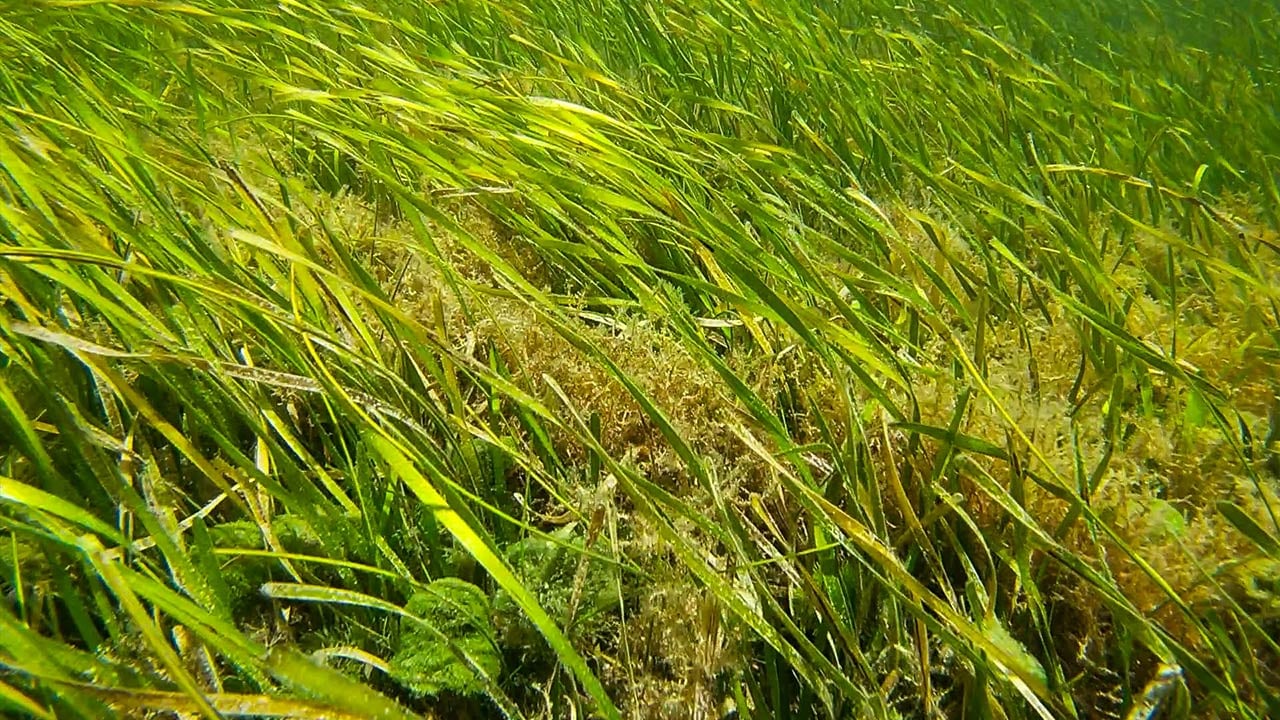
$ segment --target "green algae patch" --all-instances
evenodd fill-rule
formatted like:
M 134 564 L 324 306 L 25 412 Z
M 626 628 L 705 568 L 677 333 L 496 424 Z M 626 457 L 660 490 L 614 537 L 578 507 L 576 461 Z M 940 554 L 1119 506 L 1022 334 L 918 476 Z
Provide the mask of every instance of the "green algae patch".
M 259 587 L 272 579 L 272 571 L 279 567 L 279 561 L 273 558 L 255 555 L 235 557 L 221 565 L 220 582 L 225 583 L 228 599 L 232 607 L 241 609 L 256 596 Z M 271 528 L 284 552 L 305 555 L 322 553 L 321 545 L 317 536 L 307 521 L 301 517 L 285 514 L 272 519 Z M 231 549 L 264 550 L 268 549 L 263 537 L 262 529 L 253 521 L 232 521 L 209 528 L 209 539 L 214 548 Z
M 584 555 L 580 539 L 572 537 L 567 527 L 555 535 L 555 541 L 539 537 L 530 537 L 512 544 L 507 550 L 506 557 L 518 578 L 532 591 L 548 614 L 563 624 L 569 637 L 574 640 L 594 638 L 606 630 L 612 613 L 623 601 L 610 569 L 602 560 Z M 495 618 L 504 643 L 512 648 L 532 650 L 543 645 L 537 630 L 519 611 L 514 602 L 503 591 L 495 595 Z
M 434 697 L 446 694 L 475 697 L 485 693 L 486 678 L 496 678 L 502 670 L 502 657 L 494 638 L 494 631 L 490 617 L 492 608 L 489 598 L 479 587 L 455 578 L 444 578 L 431 583 L 425 590 L 412 596 L 404 609 L 411 617 L 402 618 L 400 647 L 390 661 L 391 674 L 400 683 L 416 695 Z

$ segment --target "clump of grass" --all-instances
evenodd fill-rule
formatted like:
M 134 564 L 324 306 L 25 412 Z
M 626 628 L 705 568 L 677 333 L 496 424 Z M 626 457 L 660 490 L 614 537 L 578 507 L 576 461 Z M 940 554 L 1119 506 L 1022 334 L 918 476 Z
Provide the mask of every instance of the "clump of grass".
M 1280 373 L 1276 82 L 1277 10 L 1270 2 L 1235 2 L 1211 23 L 1196 2 L 955 2 L 944 11 L 882 1 L 643 4 L 620 2 L 250 4 L 213 0 L 82 4 L 44 0 L 0 17 L 0 707 L 35 717 L 179 716 L 408 717 L 413 713 L 519 717 L 1150 717 L 1279 715 Z

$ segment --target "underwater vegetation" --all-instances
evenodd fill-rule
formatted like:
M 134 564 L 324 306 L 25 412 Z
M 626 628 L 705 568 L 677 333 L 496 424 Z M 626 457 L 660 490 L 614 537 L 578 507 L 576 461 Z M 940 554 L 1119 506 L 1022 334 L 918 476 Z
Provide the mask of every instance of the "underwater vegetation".
M 279 0 L 0 0 L 0 716 L 43 718 L 1124 718 L 1280 718 L 1280 5 L 1262 0 L 815 0 Z

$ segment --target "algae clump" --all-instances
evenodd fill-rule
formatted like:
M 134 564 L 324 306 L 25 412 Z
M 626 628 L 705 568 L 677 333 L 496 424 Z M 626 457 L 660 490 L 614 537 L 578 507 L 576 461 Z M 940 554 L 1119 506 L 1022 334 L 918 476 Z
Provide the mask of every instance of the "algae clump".
M 484 676 L 495 679 L 502 669 L 502 658 L 496 643 L 490 618 L 491 608 L 488 596 L 477 586 L 456 578 L 444 578 L 433 582 L 423 591 L 412 595 L 404 610 L 413 617 L 402 618 L 400 647 L 390 661 L 391 674 L 400 683 L 419 696 L 437 696 L 447 693 L 463 696 L 477 696 L 485 693 L 486 683 Z
M 553 535 L 556 541 L 530 536 L 507 547 L 506 558 L 516 576 L 535 596 L 548 615 L 562 624 L 571 639 L 593 638 L 605 630 L 612 612 L 619 607 L 623 599 L 607 565 L 598 559 L 584 555 L 581 539 L 571 536 L 572 529 L 567 527 Z M 495 596 L 495 616 L 505 644 L 511 647 L 528 650 L 543 647 L 540 634 L 508 594 L 500 589 Z

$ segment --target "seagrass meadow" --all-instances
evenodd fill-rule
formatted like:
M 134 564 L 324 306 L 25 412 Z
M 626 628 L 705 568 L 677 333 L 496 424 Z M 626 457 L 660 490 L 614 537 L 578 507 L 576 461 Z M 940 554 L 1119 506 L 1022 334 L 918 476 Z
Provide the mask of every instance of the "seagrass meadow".
M 0 717 L 53 718 L 921 718 L 1275 718 L 1280 708 L 1280 4 L 1250 0 L 0 0 Z

